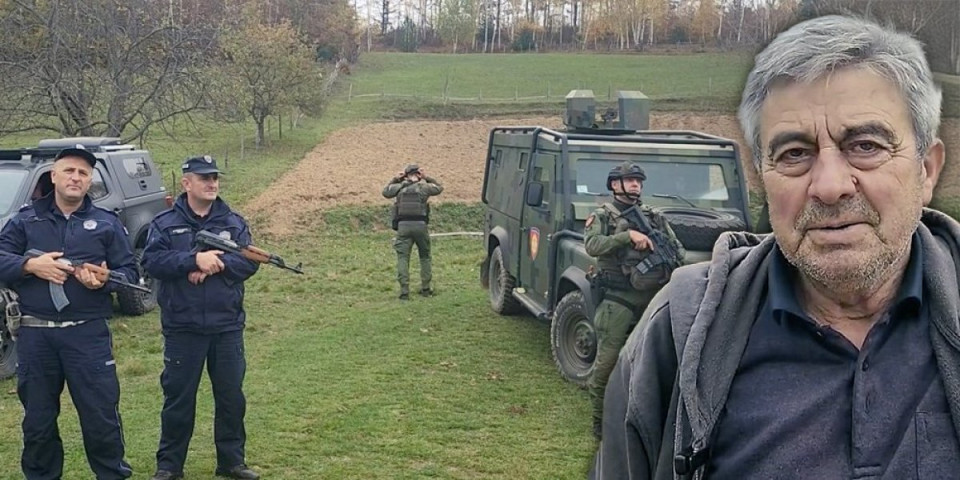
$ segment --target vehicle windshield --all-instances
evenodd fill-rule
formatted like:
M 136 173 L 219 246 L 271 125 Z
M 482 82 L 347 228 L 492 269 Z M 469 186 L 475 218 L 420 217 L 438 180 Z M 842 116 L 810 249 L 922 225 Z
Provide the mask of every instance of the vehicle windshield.
M 7 214 L 12 208 L 20 206 L 14 204 L 24 178 L 26 177 L 27 171 L 23 170 L 5 169 L 0 169 L 0 216 Z
M 649 202 L 660 204 L 687 204 L 684 199 L 698 205 L 709 206 L 717 206 L 730 200 L 730 193 L 725 182 L 723 167 L 719 164 L 641 161 L 633 160 L 644 169 L 647 178 L 643 185 L 643 197 L 647 199 L 658 198 L 665 201 Z M 584 198 L 599 195 L 611 195 L 606 186 L 607 175 L 611 169 L 623 162 L 621 158 L 575 158 L 576 182 L 574 196 Z

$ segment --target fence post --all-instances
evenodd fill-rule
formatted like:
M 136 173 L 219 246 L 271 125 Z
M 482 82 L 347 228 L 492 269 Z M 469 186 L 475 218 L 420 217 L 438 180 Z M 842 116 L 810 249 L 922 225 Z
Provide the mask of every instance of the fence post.
M 708 78 L 708 94 L 712 95 L 712 76 Z
M 442 99 L 445 106 L 448 102 L 448 96 L 449 78 L 449 74 L 445 76 L 445 81 L 442 94 Z
M 348 95 L 348 103 L 352 101 L 352 83 L 349 84 Z

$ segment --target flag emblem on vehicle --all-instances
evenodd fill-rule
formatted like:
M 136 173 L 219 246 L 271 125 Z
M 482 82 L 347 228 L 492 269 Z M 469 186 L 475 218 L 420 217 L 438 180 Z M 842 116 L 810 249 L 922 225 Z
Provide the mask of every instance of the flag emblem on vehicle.
M 532 227 L 529 231 L 529 248 L 531 259 L 534 261 L 538 253 L 540 237 L 540 232 L 538 228 Z

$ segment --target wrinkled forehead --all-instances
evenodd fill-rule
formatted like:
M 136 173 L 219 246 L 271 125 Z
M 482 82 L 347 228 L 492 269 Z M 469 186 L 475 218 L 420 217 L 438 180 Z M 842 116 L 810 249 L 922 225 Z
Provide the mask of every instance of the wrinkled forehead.
M 55 171 L 74 170 L 79 170 L 87 172 L 91 172 L 93 169 L 85 159 L 77 156 L 67 156 L 56 160 L 53 167 Z
M 763 143 L 785 130 L 809 130 L 827 128 L 831 131 L 839 131 L 867 124 L 884 124 L 901 134 L 912 133 L 912 126 L 910 112 L 899 86 L 873 71 L 862 67 L 849 67 L 809 80 L 782 78 L 772 84 L 762 105 L 760 119 L 760 132 Z

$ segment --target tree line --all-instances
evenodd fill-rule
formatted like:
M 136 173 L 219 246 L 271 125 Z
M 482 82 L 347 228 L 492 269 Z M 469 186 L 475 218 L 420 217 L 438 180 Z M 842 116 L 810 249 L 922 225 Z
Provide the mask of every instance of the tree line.
M 541 50 L 574 50 L 641 51 L 665 45 L 690 45 L 694 48 L 733 48 L 766 44 L 778 32 L 800 20 L 828 13 L 854 13 L 869 16 L 883 23 L 891 23 L 914 34 L 927 44 L 937 70 L 960 74 L 960 2 L 953 0 L 357 0 L 362 24 L 361 40 L 369 50 L 379 46 L 409 51 L 437 48 L 453 52 L 495 52 Z
M 117 136 L 128 142 L 154 129 L 164 130 L 174 121 L 191 120 L 198 114 L 221 121 L 255 121 L 257 146 L 263 142 L 266 118 L 294 109 L 309 113 L 321 107 L 322 76 L 338 61 L 357 58 L 358 23 L 355 9 L 345 0 L 0 0 L 0 25 L 5 37 L 0 46 L 0 135 L 30 131 L 50 131 L 63 136 Z

